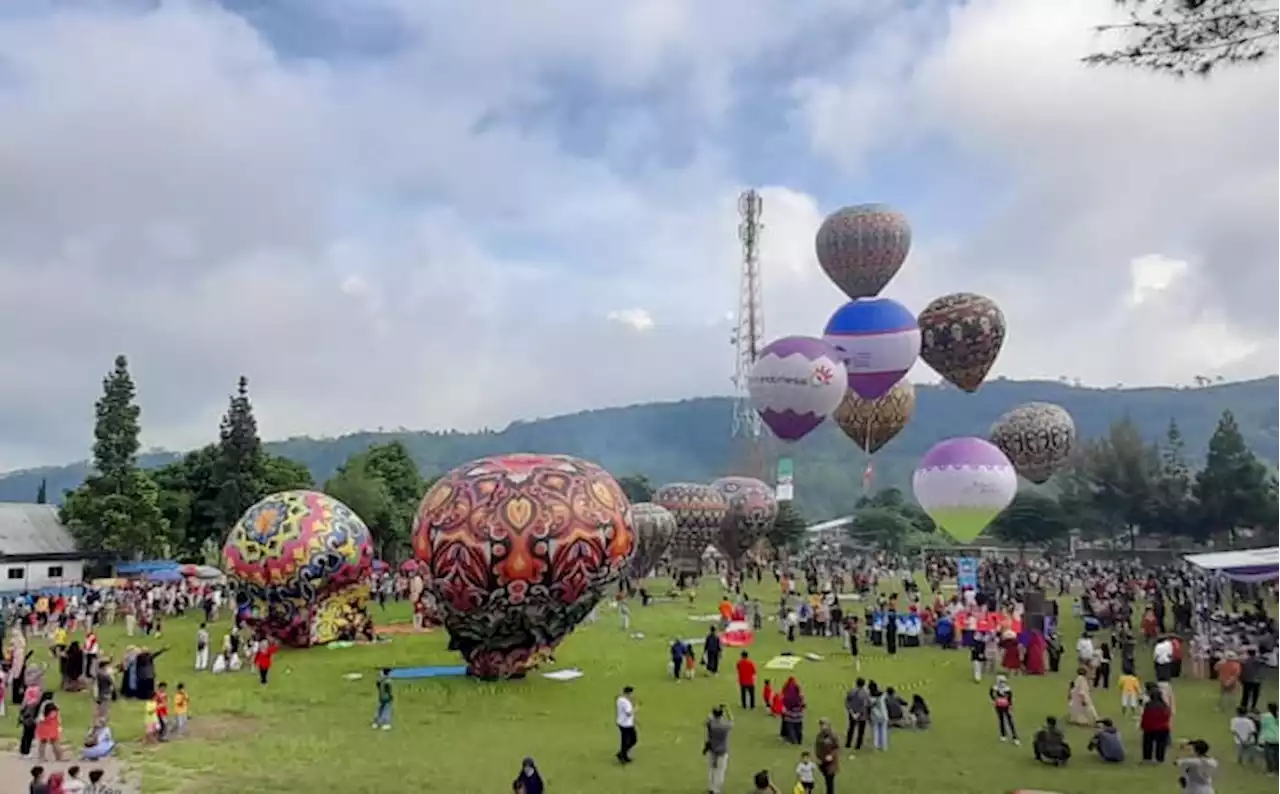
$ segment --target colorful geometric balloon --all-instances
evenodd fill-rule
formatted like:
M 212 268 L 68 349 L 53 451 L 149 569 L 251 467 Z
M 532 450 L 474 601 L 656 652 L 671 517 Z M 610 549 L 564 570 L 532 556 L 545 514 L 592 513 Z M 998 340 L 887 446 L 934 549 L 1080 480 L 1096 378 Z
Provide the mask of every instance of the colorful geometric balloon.
M 783 441 L 795 441 L 805 436 L 820 424 L 838 405 L 847 383 L 847 374 L 843 363 L 833 349 L 821 340 L 807 337 L 792 336 L 775 340 L 761 351 L 748 377 L 748 387 L 754 406 L 766 425 Z
M 711 484 L 727 501 L 727 510 L 715 543 L 731 564 L 736 566 L 756 542 L 771 530 L 778 513 L 778 504 L 772 489 L 763 482 L 755 478 L 734 476 L 717 479 Z
M 919 315 L 918 324 L 922 337 L 920 356 L 933 369 L 945 379 L 965 391 L 972 393 L 978 390 L 997 358 L 1006 335 L 1005 319 L 998 305 L 987 297 L 970 293 L 956 293 L 936 298 Z
M 1046 482 L 1070 459 L 1076 436 L 1074 421 L 1066 410 L 1055 404 L 1040 402 L 1030 402 L 1019 406 L 1000 417 L 991 427 L 991 441 L 1005 453 L 1021 476 L 1037 485 Z
M 727 501 L 715 488 L 704 484 L 682 482 L 663 485 L 653 494 L 652 501 L 670 511 L 675 521 L 677 530 L 669 548 L 672 561 L 681 571 L 699 570 L 701 558 L 707 547 L 715 541 L 728 509 Z
M 412 538 L 415 555 L 427 571 L 428 586 L 437 601 L 450 637 L 450 648 L 464 655 L 470 675 L 486 679 L 520 677 L 543 660 L 593 609 L 607 589 L 622 576 L 635 550 L 635 536 L 628 522 L 630 504 L 613 477 L 594 463 L 563 455 L 516 454 L 482 459 L 460 466 L 442 477 L 424 496 L 416 517 Z
M 910 250 L 912 235 L 906 216 L 884 204 L 864 204 L 840 209 L 828 216 L 819 228 L 815 240 L 815 251 L 820 264 L 830 279 L 851 299 L 874 297 L 891 281 L 903 264 Z
M 362 634 L 371 621 L 367 612 L 373 563 L 373 547 L 370 533 L 361 518 L 341 502 L 321 492 L 298 490 L 271 494 L 249 508 L 230 531 L 222 551 L 222 569 L 236 586 L 238 608 L 252 626 L 283 644 L 294 647 L 308 647 Z
M 905 428 L 913 414 L 916 400 L 914 386 L 904 377 L 891 388 L 889 392 L 875 400 L 864 400 L 851 390 L 847 391 L 844 400 L 834 413 L 834 420 L 844 433 L 868 454 L 873 454 L 883 447 Z
M 1017 490 L 1017 475 L 1010 461 L 997 447 L 980 438 L 964 437 L 945 440 L 934 446 L 922 459 L 913 477 L 913 490 L 920 505 L 931 518 L 954 538 L 963 543 L 971 542 L 1012 502 Z
M 636 552 L 632 559 L 630 571 L 633 578 L 642 578 L 648 575 L 656 566 L 670 544 L 676 532 L 676 524 L 673 515 L 666 509 L 656 504 L 645 502 L 631 504 L 630 522 L 637 541 Z
M 920 333 L 916 318 L 901 304 L 886 298 L 865 298 L 846 303 L 831 316 L 824 331 L 824 341 L 834 349 L 844 362 L 848 375 L 848 387 L 864 399 L 873 400 L 885 395 L 913 366 L 920 352 Z

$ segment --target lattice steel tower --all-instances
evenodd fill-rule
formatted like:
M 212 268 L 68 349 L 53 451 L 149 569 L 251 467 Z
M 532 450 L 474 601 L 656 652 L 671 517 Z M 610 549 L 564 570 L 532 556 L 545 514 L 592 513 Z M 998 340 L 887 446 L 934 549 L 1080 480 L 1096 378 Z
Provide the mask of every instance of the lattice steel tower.
M 763 313 L 759 255 L 760 234 L 763 228 L 761 221 L 763 205 L 761 197 L 753 188 L 740 194 L 738 205 L 740 218 L 739 235 L 742 247 L 742 258 L 736 326 L 733 342 L 736 354 L 734 382 L 735 392 L 732 432 L 739 445 L 737 466 L 744 474 L 763 478 L 762 423 L 752 404 L 748 390 L 748 377 L 763 344 Z

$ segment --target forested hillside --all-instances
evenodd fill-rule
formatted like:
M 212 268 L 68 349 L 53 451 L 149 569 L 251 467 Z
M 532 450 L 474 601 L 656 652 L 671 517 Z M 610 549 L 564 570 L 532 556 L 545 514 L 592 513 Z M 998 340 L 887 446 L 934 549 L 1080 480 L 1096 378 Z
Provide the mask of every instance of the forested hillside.
M 302 437 L 265 444 L 268 452 L 298 461 L 309 468 L 318 483 L 327 480 L 347 458 L 374 443 L 401 440 L 427 477 L 476 457 L 512 451 L 564 452 L 596 460 L 617 475 L 644 474 L 655 484 L 675 480 L 708 480 L 730 471 L 735 448 L 730 437 L 731 404 L 719 397 L 606 409 L 513 424 L 502 431 L 475 433 L 360 433 L 335 439 Z M 984 435 L 999 414 L 1025 401 L 1048 401 L 1063 405 L 1074 417 L 1081 437 L 1100 437 L 1112 422 L 1128 415 L 1149 439 L 1161 439 L 1170 420 L 1177 420 L 1186 442 L 1188 456 L 1199 459 L 1223 409 L 1233 410 L 1248 447 L 1272 465 L 1277 459 L 1277 377 L 1197 388 L 1089 389 L 1053 382 L 994 381 L 973 396 L 941 386 L 918 387 L 918 407 L 909 428 L 876 456 L 876 487 L 907 486 L 916 461 L 936 441 L 954 435 Z M 834 427 L 824 427 L 796 446 L 771 450 L 772 455 L 787 454 L 795 460 L 796 497 L 807 518 L 815 520 L 849 512 L 860 493 L 865 456 Z M 80 485 L 87 471 L 86 463 L 14 472 L 0 478 L 0 501 L 33 501 L 44 479 L 50 501 L 60 501 L 64 491 Z M 150 454 L 140 458 L 146 468 L 174 461 L 176 454 Z

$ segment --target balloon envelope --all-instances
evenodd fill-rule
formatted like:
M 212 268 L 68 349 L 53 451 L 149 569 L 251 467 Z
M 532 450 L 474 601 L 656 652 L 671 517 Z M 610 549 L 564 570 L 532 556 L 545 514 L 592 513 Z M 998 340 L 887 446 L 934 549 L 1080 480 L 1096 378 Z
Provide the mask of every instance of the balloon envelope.
M 1008 458 L 994 445 L 980 438 L 963 437 L 945 440 L 934 446 L 922 459 L 913 477 L 913 490 L 920 505 L 935 522 L 957 540 L 967 543 L 977 537 L 1001 511 L 1011 503 L 1017 491 L 1017 475 Z
M 638 579 L 647 576 L 656 566 L 671 542 L 676 532 L 676 525 L 674 517 L 667 509 L 652 503 L 645 502 L 631 505 L 631 525 L 636 537 L 637 545 L 631 564 L 631 574 Z
M 439 479 L 422 499 L 413 528 L 413 547 L 450 636 L 450 649 L 462 652 L 471 675 L 489 679 L 521 676 L 541 661 L 593 609 L 609 586 L 620 578 L 635 549 L 635 537 L 628 522 L 629 503 L 613 477 L 593 463 L 568 456 L 525 454 L 486 458 L 460 466 Z
M 910 250 L 912 236 L 908 221 L 903 214 L 883 204 L 865 204 L 842 208 L 834 212 L 823 221 L 815 237 L 815 251 L 821 266 L 833 283 L 852 299 L 875 296 L 887 285 L 901 268 Z
M 1041 484 L 1049 480 L 1070 458 L 1075 442 L 1076 432 L 1073 419 L 1065 409 L 1055 404 L 1040 402 L 1022 404 L 1001 417 L 991 426 L 991 441 L 1006 454 L 1019 474 L 1034 483 Z
M 371 535 L 363 521 L 348 506 L 328 495 L 314 491 L 295 490 L 271 494 L 249 508 L 231 529 L 222 551 L 222 568 L 238 591 L 237 602 L 250 624 L 287 646 L 302 647 L 331 642 L 347 631 L 361 632 L 369 619 L 366 608 L 370 595 L 369 581 L 373 570 L 373 549 Z
M 670 546 L 671 558 L 675 564 L 684 570 L 699 569 L 703 552 L 715 541 L 729 506 L 723 495 L 709 485 L 685 482 L 668 484 L 661 487 L 653 494 L 652 501 L 670 511 L 674 518 L 677 530 Z
M 901 304 L 886 298 L 868 298 L 849 302 L 837 310 L 828 321 L 823 338 L 843 360 L 848 374 L 847 386 L 864 399 L 873 400 L 882 396 L 909 371 L 917 359 L 920 351 L 920 333 L 916 318 Z
M 850 439 L 869 454 L 873 454 L 883 447 L 905 428 L 913 414 L 916 400 L 914 386 L 905 378 L 897 383 L 883 396 L 875 400 L 864 400 L 851 390 L 847 391 L 843 400 L 834 415 L 835 422 Z
M 753 545 L 772 528 L 778 512 L 778 505 L 773 490 L 761 480 L 748 477 L 724 477 L 713 482 L 712 486 L 723 495 L 727 503 L 727 511 L 719 531 L 716 546 L 732 564 L 736 565 Z
M 970 293 L 955 293 L 936 298 L 919 314 L 918 323 L 922 338 L 920 355 L 930 367 L 945 379 L 963 390 L 971 393 L 977 390 L 996 361 L 1006 335 L 1005 319 L 998 305 L 987 297 Z
M 813 430 L 836 408 L 846 387 L 847 375 L 844 365 L 834 350 L 820 339 L 794 336 L 775 340 L 761 351 L 749 375 L 748 387 L 754 406 L 764 422 L 778 438 L 788 441 L 798 440 Z

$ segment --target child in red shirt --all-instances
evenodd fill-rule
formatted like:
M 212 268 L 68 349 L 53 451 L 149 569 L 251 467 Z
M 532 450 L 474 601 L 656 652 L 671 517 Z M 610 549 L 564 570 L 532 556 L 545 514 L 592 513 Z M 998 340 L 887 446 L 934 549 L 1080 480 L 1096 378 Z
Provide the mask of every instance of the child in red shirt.
M 167 739 L 168 716 L 168 705 L 167 682 L 160 682 L 157 686 L 154 698 L 156 709 L 156 716 L 159 724 L 158 737 L 162 742 Z
M 274 655 L 279 648 L 272 640 L 265 639 L 259 643 L 258 649 L 254 656 L 254 663 L 259 673 L 261 684 L 266 685 L 268 681 L 268 677 Z
M 765 709 L 772 715 L 773 702 L 775 695 L 772 685 L 771 680 L 765 678 L 762 695 L 762 703 Z

